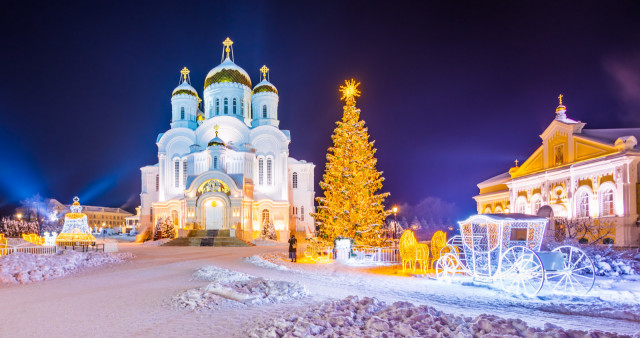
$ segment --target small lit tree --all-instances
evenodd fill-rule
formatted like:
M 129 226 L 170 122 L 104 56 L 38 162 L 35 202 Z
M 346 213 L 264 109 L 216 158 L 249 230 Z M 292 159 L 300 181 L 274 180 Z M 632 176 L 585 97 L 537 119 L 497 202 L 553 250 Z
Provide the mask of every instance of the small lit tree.
M 326 241 L 332 241 L 339 236 L 353 238 L 356 242 L 367 245 L 379 246 L 385 243 L 386 239 L 384 235 L 384 220 L 391 212 L 384 209 L 384 199 L 390 194 L 386 193 L 378 193 L 382 186 L 384 179 L 381 172 L 376 169 L 377 160 L 375 154 L 374 142 L 369 140 L 369 135 L 364 121 L 360 120 L 360 111 L 356 106 L 356 97 L 360 97 L 359 84 L 352 80 L 348 80 L 340 89 L 344 103 L 342 120 L 336 123 L 337 125 L 332 136 L 333 146 L 328 149 L 326 168 L 320 186 L 324 192 L 324 197 L 317 197 L 318 205 L 318 210 L 313 216 L 320 230 L 320 234 Z
M 272 240 L 276 240 L 277 238 L 275 229 L 274 224 L 270 221 L 268 221 L 263 225 L 261 233 L 261 238 L 266 239 Z

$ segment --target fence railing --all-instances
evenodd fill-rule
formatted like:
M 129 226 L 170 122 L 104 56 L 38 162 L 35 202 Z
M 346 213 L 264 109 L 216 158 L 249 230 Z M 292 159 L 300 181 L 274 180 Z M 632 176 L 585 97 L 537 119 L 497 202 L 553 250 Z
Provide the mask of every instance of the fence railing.
M 21 252 L 34 254 L 41 255 L 52 255 L 56 253 L 56 246 L 26 246 L 22 247 L 12 246 L 5 248 L 0 248 L 0 255 L 11 254 L 15 252 Z
M 352 255 L 351 259 L 354 259 L 358 262 L 367 263 L 365 262 L 378 263 L 400 263 L 401 261 L 399 251 L 397 247 L 379 247 L 361 246 L 357 245 L 352 247 Z

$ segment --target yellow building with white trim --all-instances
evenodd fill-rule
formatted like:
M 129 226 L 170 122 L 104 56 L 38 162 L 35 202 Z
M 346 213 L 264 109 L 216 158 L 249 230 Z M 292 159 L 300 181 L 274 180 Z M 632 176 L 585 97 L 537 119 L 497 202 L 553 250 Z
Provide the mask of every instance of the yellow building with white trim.
M 640 228 L 638 224 L 639 178 L 640 150 L 638 146 L 640 128 L 602 129 L 585 129 L 585 123 L 568 118 L 560 95 L 560 104 L 556 110 L 556 117 L 540 136 L 543 142 L 521 166 L 511 167 L 509 171 L 479 183 L 480 194 L 474 197 L 478 213 L 519 213 L 545 216 L 570 222 L 586 221 L 595 224 L 608 224 L 611 229 L 610 234 L 598 241 L 623 246 L 638 246 L 640 242 Z M 594 238 L 602 237 L 592 234 L 579 239 L 590 242 Z M 550 222 L 550 227 L 554 227 L 555 222 Z

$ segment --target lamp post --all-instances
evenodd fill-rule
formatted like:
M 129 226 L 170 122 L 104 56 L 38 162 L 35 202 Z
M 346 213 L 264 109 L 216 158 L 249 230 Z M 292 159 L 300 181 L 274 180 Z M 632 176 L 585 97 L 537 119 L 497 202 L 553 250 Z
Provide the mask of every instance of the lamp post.
M 392 209 L 392 211 L 394 215 L 394 222 L 393 235 L 392 233 L 393 239 L 396 239 L 396 227 L 398 226 L 397 219 L 397 215 L 398 209 L 397 205 L 394 205 Z
M 22 214 L 20 213 L 19 213 L 15 216 L 17 217 L 20 222 L 22 218 Z

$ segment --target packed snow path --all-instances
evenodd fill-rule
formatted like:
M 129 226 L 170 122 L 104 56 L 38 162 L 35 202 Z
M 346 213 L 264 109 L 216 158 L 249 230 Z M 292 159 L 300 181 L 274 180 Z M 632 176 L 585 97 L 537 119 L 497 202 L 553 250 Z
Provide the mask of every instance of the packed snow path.
M 508 318 L 519 318 L 534 326 L 542 327 L 546 322 L 566 328 L 586 330 L 593 329 L 631 334 L 640 331 L 640 321 L 584 316 L 576 313 L 603 307 L 602 301 L 562 302 L 551 301 L 530 300 L 504 295 L 500 291 L 476 286 L 448 285 L 422 279 L 370 274 L 357 269 L 334 264 L 325 266 L 288 264 L 288 270 L 271 269 L 256 265 L 244 259 L 257 254 L 286 251 L 286 246 L 236 248 L 212 247 L 157 247 L 132 244 L 120 244 L 120 250 L 132 252 L 137 257 L 126 263 L 98 269 L 90 269 L 69 277 L 25 285 L 0 287 L 0 315 L 4 319 L 0 329 L 0 336 L 93 336 L 97 333 L 103 336 L 137 335 L 142 336 L 245 336 L 250 321 L 264 320 L 287 311 L 302 311 L 318 301 L 333 297 L 343 298 L 352 295 L 375 297 L 386 302 L 404 301 L 429 305 L 445 312 L 473 316 L 485 313 Z M 173 297 L 187 290 L 208 285 L 207 281 L 191 280 L 193 273 L 207 264 L 275 280 L 301 282 L 312 296 L 291 302 L 200 312 L 177 309 L 170 303 Z M 637 302 L 639 295 L 632 291 L 628 293 L 602 294 L 606 297 L 622 297 L 627 302 Z M 614 309 L 638 314 L 638 306 Z M 615 313 L 612 317 L 622 318 Z

